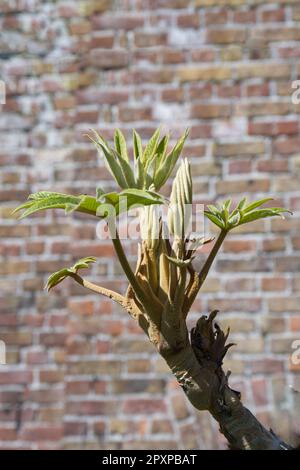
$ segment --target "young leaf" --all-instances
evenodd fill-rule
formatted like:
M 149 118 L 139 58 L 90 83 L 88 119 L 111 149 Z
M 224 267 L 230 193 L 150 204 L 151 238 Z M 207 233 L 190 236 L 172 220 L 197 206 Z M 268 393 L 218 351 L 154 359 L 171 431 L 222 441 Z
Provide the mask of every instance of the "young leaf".
M 121 168 L 112 151 L 109 146 L 103 138 L 95 131 L 93 131 L 96 137 L 96 141 L 89 135 L 90 140 L 95 144 L 97 149 L 102 151 L 106 165 L 109 171 L 119 186 L 123 189 L 129 187 L 124 176 Z
M 102 188 L 98 187 L 96 190 L 96 200 L 99 201 L 102 195 L 106 193 L 105 192 Z
M 217 207 L 213 205 L 207 205 L 207 207 L 211 213 L 216 214 L 214 215 L 218 215 L 219 213 L 219 211 Z
M 256 220 L 269 217 L 278 216 L 282 216 L 283 212 L 292 213 L 288 210 L 283 208 L 269 208 L 254 210 L 272 199 L 273 198 L 267 198 L 253 202 L 246 207 L 246 199 L 244 197 L 232 212 L 229 212 L 230 204 L 230 200 L 225 201 L 220 209 L 214 206 L 208 206 L 209 210 L 204 212 L 207 217 L 220 228 L 227 231 L 246 223 Z
M 276 216 L 282 216 L 283 213 L 292 213 L 288 210 L 283 208 L 272 208 L 268 209 L 261 209 L 247 213 L 246 215 L 243 215 L 239 223 L 239 225 L 240 225 L 260 219 L 265 218 Z
M 231 204 L 231 200 L 229 199 L 225 201 L 222 206 L 222 217 L 224 221 L 226 227 L 228 221 L 229 215 L 229 209 Z
M 144 166 L 154 157 L 156 150 L 160 133 L 160 128 L 158 128 L 154 133 L 147 144 L 141 160 L 144 165 Z
M 97 259 L 93 257 L 87 257 L 85 258 L 80 259 L 70 268 L 64 268 L 56 272 L 49 276 L 47 283 L 45 287 L 48 291 L 55 286 L 61 282 L 67 277 L 73 274 L 76 274 L 79 269 L 81 269 L 88 268 L 90 263 L 94 263 Z
M 96 215 L 97 202 L 93 197 L 84 195 L 76 196 L 52 192 L 41 192 L 39 193 L 29 195 L 27 202 L 17 207 L 14 211 L 14 213 L 19 211 L 25 209 L 21 215 L 20 219 L 24 218 L 38 211 L 49 209 L 65 209 L 67 213 L 75 210 L 89 214 Z
M 99 216 L 102 203 L 107 201 L 115 207 L 117 216 L 122 210 L 128 210 L 131 206 L 136 204 L 141 205 L 162 204 L 166 201 L 163 197 L 152 191 L 141 190 L 137 189 L 128 189 L 118 193 L 101 194 L 99 199 L 92 196 L 84 195 L 76 196 L 59 193 L 43 192 L 33 194 L 28 197 L 28 201 L 16 208 L 13 213 L 24 210 L 20 217 L 22 219 L 38 211 L 49 209 L 65 209 L 66 214 L 77 211 L 96 216 Z M 122 202 L 127 202 L 127 204 L 120 205 L 120 198 L 124 198 Z
M 91 256 L 89 257 L 82 258 L 76 261 L 74 265 L 70 268 L 71 271 L 77 273 L 78 270 L 81 269 L 88 268 L 90 263 L 92 263 L 96 262 L 97 258 Z
M 130 188 L 135 187 L 135 182 L 134 173 L 132 168 L 129 162 L 126 160 L 120 155 L 113 150 L 112 151 L 112 152 L 115 157 L 119 162 L 119 165 L 121 169 L 123 175 L 126 182 L 126 187 Z
M 212 213 L 208 211 L 204 211 L 204 214 L 207 218 L 221 229 L 223 229 L 225 228 L 225 224 L 223 220 L 219 216 Z
M 230 216 L 228 221 L 228 225 L 231 229 L 232 228 L 236 226 L 239 225 L 240 219 L 241 219 L 241 215 L 239 211 L 234 211 Z
M 145 184 L 145 175 L 144 168 L 139 157 L 134 160 L 134 166 L 135 182 L 135 186 L 136 188 L 143 189 Z
M 153 183 L 153 180 L 156 169 L 156 165 L 157 163 L 156 158 L 152 158 L 152 159 L 148 164 L 148 161 L 145 167 L 145 186 L 148 190 Z
M 240 204 L 238 204 L 236 209 L 241 210 L 241 212 L 244 208 L 246 204 L 247 200 L 247 198 L 245 197 L 238 203 Z
M 122 132 L 118 129 L 116 129 L 114 136 L 115 148 L 117 152 L 122 158 L 128 162 L 129 160 L 127 151 L 127 147 L 125 138 Z
M 224 207 L 229 211 L 230 209 L 230 207 L 232 203 L 231 199 L 227 199 L 224 203 Z
M 245 214 L 270 201 L 274 199 L 272 198 L 264 198 L 266 199 L 259 200 L 254 202 L 243 208 L 243 213 Z
M 134 130 L 133 131 L 133 143 L 134 155 L 135 159 L 138 159 L 138 157 L 141 161 L 143 153 L 142 142 L 140 135 Z
M 186 139 L 188 135 L 188 130 L 183 135 L 177 142 L 169 154 L 166 155 L 161 159 L 160 164 L 156 171 L 154 179 L 154 184 L 157 191 L 163 186 L 171 174 L 174 168 L 181 153 Z
M 48 279 L 45 287 L 48 291 L 64 280 L 65 278 L 69 276 L 69 269 L 65 268 L 62 269 L 50 275 Z
M 159 166 L 163 158 L 165 157 L 169 141 L 169 135 L 165 135 L 160 141 L 158 145 L 156 150 L 157 156 L 157 166 Z
M 102 195 L 100 200 L 106 203 L 110 203 L 114 206 L 116 211 L 116 216 L 120 213 L 133 207 L 137 207 L 146 206 L 153 204 L 164 204 L 166 201 L 164 197 L 152 191 L 147 190 L 133 189 L 135 188 L 125 190 L 119 193 L 113 192 Z

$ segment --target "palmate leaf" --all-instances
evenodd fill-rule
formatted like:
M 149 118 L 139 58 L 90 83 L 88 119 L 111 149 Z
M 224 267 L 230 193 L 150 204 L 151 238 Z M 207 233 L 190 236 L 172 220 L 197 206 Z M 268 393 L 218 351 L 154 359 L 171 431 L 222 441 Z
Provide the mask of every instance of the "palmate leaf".
M 141 136 L 133 129 L 133 145 L 134 163 L 131 162 L 128 154 L 126 140 L 122 132 L 118 128 L 114 134 L 114 148 L 96 131 L 92 129 L 93 135 L 88 135 L 89 139 L 93 142 L 100 153 L 104 158 L 105 163 L 109 171 L 121 189 L 131 188 L 144 189 L 149 189 L 153 184 L 157 191 L 163 186 L 170 176 L 180 156 L 186 139 L 188 135 L 188 131 L 185 132 L 176 143 L 171 151 L 167 153 L 169 139 L 169 135 L 167 134 L 160 138 L 160 129 L 158 128 L 154 133 L 143 150 Z
M 266 198 L 247 204 L 247 199 L 243 198 L 232 212 L 229 212 L 231 204 L 231 200 L 228 200 L 223 203 L 220 208 L 212 205 L 208 205 L 208 211 L 204 211 L 205 216 L 221 229 L 227 231 L 244 224 L 257 220 L 277 216 L 283 217 L 283 213 L 293 213 L 287 209 L 278 207 L 258 209 L 263 205 L 272 200 L 272 198 Z
M 24 210 L 20 217 L 21 219 L 41 210 L 52 209 L 64 209 L 66 213 L 77 211 L 100 217 L 99 216 L 105 217 L 104 213 L 101 213 L 101 206 L 109 204 L 112 205 L 115 211 L 114 214 L 117 215 L 121 212 L 129 210 L 133 206 L 146 206 L 152 204 L 163 204 L 167 200 L 153 191 L 134 189 L 127 189 L 117 193 L 104 193 L 100 190 L 97 191 L 97 198 L 91 196 L 85 195 L 76 196 L 53 192 L 41 192 L 32 194 L 28 197 L 28 201 L 16 208 L 13 213 Z
M 97 206 L 97 202 L 94 197 L 83 195 L 76 196 L 53 192 L 44 192 L 44 191 L 29 195 L 28 201 L 16 208 L 13 213 L 23 210 L 20 219 L 24 218 L 38 211 L 49 209 L 65 209 L 66 213 L 77 211 L 93 215 L 96 215 Z
M 78 270 L 81 269 L 88 268 L 90 263 L 94 263 L 97 259 L 93 257 L 87 257 L 85 258 L 80 259 L 70 268 L 64 268 L 50 275 L 48 279 L 45 287 L 48 291 L 61 282 L 67 277 L 77 273 Z
M 167 200 L 162 196 L 155 192 L 148 190 L 142 190 L 133 188 L 122 191 L 119 193 L 114 192 L 103 194 L 101 195 L 100 200 L 103 204 L 112 204 L 114 207 L 116 215 L 121 213 L 134 207 L 138 207 L 147 206 L 154 204 L 164 204 Z
M 242 216 L 239 225 L 241 225 L 252 221 L 270 217 L 278 216 L 282 217 L 282 214 L 288 212 L 291 214 L 291 212 L 284 208 L 269 208 L 271 209 L 266 209 L 254 210 Z

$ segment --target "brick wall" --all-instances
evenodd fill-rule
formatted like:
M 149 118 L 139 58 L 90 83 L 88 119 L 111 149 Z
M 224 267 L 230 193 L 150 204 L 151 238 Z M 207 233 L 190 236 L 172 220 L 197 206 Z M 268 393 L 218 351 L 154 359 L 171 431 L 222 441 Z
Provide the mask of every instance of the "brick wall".
M 125 313 L 109 302 L 98 298 L 67 281 L 50 294 L 42 290 L 48 274 L 82 256 L 95 255 L 100 261 L 93 268 L 93 278 L 103 284 L 118 289 L 124 289 L 125 283 L 110 244 L 96 239 L 94 220 L 86 217 L 65 217 L 60 213 L 44 213 L 17 223 L 10 214 L 12 209 L 31 192 L 44 189 L 93 194 L 99 182 L 107 191 L 114 186 L 84 134 L 91 127 L 99 128 L 108 138 L 117 124 L 129 135 L 133 126 L 147 139 L 159 123 L 172 130 L 174 139 L 188 126 L 191 130 L 185 154 L 191 158 L 196 199 L 205 203 L 230 195 L 255 197 L 275 195 L 277 203 L 294 209 L 295 215 L 291 219 L 260 222 L 237 231 L 229 237 L 197 304 L 192 319 L 212 308 L 220 308 L 223 325 L 231 324 L 233 338 L 237 343 L 227 362 L 233 373 L 232 386 L 242 391 L 245 403 L 267 424 L 288 438 L 300 431 L 299 395 L 289 388 L 300 389 L 299 366 L 289 366 L 292 339 L 300 339 L 300 252 L 299 121 L 300 105 L 292 104 L 292 81 L 300 77 L 300 0 L 94 0 L 80 1 L 2 0 L 0 8 L 0 77 L 6 84 L 7 100 L 0 113 L 1 211 L 1 290 L 0 339 L 7 343 L 7 366 L 0 366 L 0 448 L 163 448 L 223 448 L 224 442 L 207 414 L 194 412 L 156 354 Z M 134 248 L 128 245 L 128 253 L 134 254 Z

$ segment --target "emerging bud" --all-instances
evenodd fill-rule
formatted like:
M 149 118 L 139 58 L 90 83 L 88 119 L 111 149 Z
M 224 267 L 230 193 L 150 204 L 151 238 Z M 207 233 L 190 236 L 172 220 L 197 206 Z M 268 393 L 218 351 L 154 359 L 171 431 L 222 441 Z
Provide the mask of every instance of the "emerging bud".
M 170 232 L 174 237 L 176 239 L 184 240 L 191 220 L 192 210 L 192 182 L 189 162 L 185 158 L 181 163 L 181 164 L 177 172 L 172 186 L 172 190 L 170 200 L 170 205 L 168 213 L 168 227 Z

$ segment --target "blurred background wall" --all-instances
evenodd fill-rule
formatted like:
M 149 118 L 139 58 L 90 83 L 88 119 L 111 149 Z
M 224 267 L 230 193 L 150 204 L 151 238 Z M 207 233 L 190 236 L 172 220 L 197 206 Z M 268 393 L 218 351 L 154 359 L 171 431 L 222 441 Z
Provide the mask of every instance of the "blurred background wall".
M 183 153 L 191 159 L 196 201 L 207 203 L 230 196 L 256 198 L 271 195 L 276 197 L 276 205 L 290 207 L 296 214 L 291 218 L 254 223 L 230 235 L 207 283 L 195 304 L 191 324 L 202 314 L 218 307 L 223 326 L 231 324 L 232 338 L 236 343 L 225 365 L 233 371 L 231 385 L 242 392 L 244 401 L 264 423 L 295 443 L 300 429 L 299 395 L 289 387 L 300 390 L 299 365 L 291 364 L 292 341 L 300 338 L 300 236 L 300 179 L 299 104 L 292 104 L 292 81 L 300 77 L 300 0 L 93 0 L 81 1 L 2 0 L 0 7 L 0 79 L 5 82 L 7 97 L 0 114 L 1 210 L 1 296 L 0 337 L 7 345 L 7 365 L 0 365 L 0 448 L 72 448 L 120 449 L 222 448 L 226 445 L 209 416 L 193 410 L 155 352 L 125 313 L 110 302 L 97 297 L 67 281 L 48 294 L 42 289 L 49 274 L 83 256 L 94 255 L 100 259 L 91 272 L 94 279 L 103 285 L 122 290 L 126 285 L 109 241 L 97 240 L 94 219 L 51 212 L 18 222 L 11 216 L 11 210 L 32 192 L 43 189 L 93 194 L 99 183 L 105 190 L 113 189 L 112 181 L 84 134 L 93 126 L 109 138 L 118 124 L 129 138 L 134 126 L 146 140 L 160 123 L 176 138 L 189 126 L 191 135 Z M 126 244 L 128 252 L 134 259 L 135 245 Z

